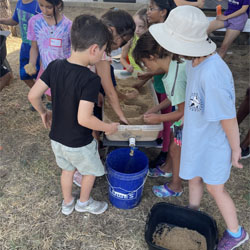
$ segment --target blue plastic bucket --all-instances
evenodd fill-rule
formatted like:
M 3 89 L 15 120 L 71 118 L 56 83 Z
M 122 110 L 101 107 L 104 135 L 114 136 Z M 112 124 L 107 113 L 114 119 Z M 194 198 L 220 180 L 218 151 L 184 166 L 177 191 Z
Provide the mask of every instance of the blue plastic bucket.
M 130 209 L 138 205 L 141 199 L 144 185 L 147 176 L 148 168 L 148 159 L 146 155 L 142 152 L 136 149 L 133 156 L 130 156 L 130 148 L 120 148 L 115 150 L 108 154 L 106 161 L 107 174 L 107 178 L 109 183 L 109 199 L 112 205 L 118 208 L 123 209 Z

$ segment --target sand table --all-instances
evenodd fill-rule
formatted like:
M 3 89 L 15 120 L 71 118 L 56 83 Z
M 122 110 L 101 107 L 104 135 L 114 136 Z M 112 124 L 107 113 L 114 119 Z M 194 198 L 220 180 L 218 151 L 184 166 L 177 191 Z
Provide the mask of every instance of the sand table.
M 156 230 L 153 235 L 153 243 L 158 246 L 165 248 L 169 250 L 178 250 L 182 249 L 189 250 L 207 250 L 206 240 L 204 236 L 200 234 L 196 231 L 187 229 L 187 228 L 176 227 L 172 228 L 170 227 L 166 224 L 161 224 L 157 226 Z
M 150 85 L 146 84 L 138 90 L 132 87 L 138 80 L 131 77 L 126 79 L 117 79 L 117 88 L 116 86 L 117 91 L 125 95 L 129 94 L 134 93 L 136 94 L 136 98 L 129 99 L 129 98 L 123 100 L 119 98 L 121 108 L 130 125 L 143 125 L 145 124 L 143 120 L 143 114 L 149 109 L 155 105 L 155 101 L 153 97 L 152 89 Z M 119 120 L 108 101 L 105 100 L 104 109 L 104 113 L 103 120 L 106 122 L 119 122 Z

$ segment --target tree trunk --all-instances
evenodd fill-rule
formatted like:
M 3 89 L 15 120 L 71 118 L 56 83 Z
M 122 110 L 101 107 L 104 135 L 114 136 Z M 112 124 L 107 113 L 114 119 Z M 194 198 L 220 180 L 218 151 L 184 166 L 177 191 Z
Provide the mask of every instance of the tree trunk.
M 12 16 L 10 4 L 9 0 L 0 0 L 0 14 L 1 18 L 7 18 Z M 0 28 L 3 30 L 9 30 L 11 31 L 13 36 L 17 36 L 17 34 L 16 27 L 14 26 L 0 25 Z

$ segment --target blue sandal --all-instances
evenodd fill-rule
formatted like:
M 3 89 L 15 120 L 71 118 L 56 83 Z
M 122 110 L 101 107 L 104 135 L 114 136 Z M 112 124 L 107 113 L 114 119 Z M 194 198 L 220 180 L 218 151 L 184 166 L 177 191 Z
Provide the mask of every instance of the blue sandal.
M 149 168 L 148 176 L 151 177 L 171 177 L 172 175 L 172 173 L 169 173 L 162 171 L 159 167 L 158 165 L 156 168 Z
M 169 196 L 175 197 L 182 196 L 180 195 L 184 192 L 183 191 L 179 192 L 175 192 L 168 187 L 168 183 L 166 183 L 166 184 L 158 186 L 153 186 L 153 188 L 152 189 L 154 194 L 158 197 L 171 197 Z

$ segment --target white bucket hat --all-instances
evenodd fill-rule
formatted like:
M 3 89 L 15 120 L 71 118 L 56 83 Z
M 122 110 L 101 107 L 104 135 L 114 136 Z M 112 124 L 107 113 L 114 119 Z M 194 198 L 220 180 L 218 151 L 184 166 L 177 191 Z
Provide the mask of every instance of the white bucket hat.
M 154 38 L 162 47 L 171 52 L 177 54 L 185 56 L 197 57 L 206 56 L 212 53 L 216 50 L 216 45 L 209 37 L 208 39 L 207 30 L 209 23 L 207 18 L 203 12 L 199 8 L 191 6 L 186 5 L 177 7 L 171 11 L 168 17 L 164 23 L 160 23 L 156 24 L 150 26 L 149 31 Z

